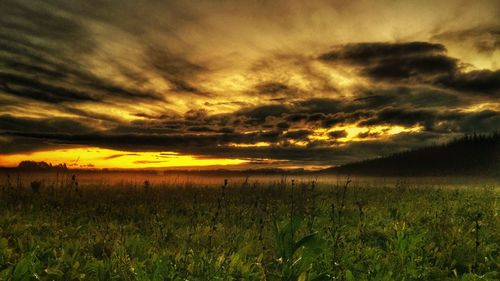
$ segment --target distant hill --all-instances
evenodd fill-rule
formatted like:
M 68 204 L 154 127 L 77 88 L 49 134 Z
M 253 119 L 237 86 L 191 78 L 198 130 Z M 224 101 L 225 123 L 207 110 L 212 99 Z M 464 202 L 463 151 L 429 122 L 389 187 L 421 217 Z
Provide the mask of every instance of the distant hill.
M 394 154 L 389 156 L 352 163 L 322 170 L 323 173 L 353 174 L 372 176 L 425 176 L 458 175 L 500 176 L 500 132 L 484 135 L 471 134 L 442 145 L 430 146 Z

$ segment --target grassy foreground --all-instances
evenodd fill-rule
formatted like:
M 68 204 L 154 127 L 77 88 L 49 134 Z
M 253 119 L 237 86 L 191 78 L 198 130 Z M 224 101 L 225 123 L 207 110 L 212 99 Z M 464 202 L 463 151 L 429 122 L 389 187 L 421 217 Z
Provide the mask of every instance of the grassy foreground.
M 238 183 L 226 182 L 217 187 L 210 187 L 181 184 L 174 186 L 157 186 L 146 182 L 142 187 L 90 185 L 78 188 L 75 178 L 62 185 L 45 185 L 36 181 L 25 187 L 3 186 L 0 199 L 0 280 L 348 280 L 500 280 L 500 247 L 499 192 L 495 187 L 465 188 L 410 187 L 403 184 L 382 188 L 355 186 L 348 181 L 319 185 L 313 182 Z

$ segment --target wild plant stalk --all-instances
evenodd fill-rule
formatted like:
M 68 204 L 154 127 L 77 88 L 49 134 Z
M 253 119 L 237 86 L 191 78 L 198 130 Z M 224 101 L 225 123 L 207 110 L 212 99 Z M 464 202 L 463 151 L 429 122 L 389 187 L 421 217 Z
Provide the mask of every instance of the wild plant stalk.
M 350 178 L 350 176 L 348 176 L 346 181 L 343 187 L 342 192 L 341 198 L 340 209 L 338 210 L 339 214 L 339 221 L 341 216 L 345 208 L 346 200 L 347 189 L 349 185 L 352 181 Z
M 356 205 L 358 206 L 359 220 L 358 229 L 358 233 L 361 234 L 364 229 L 365 225 L 365 219 L 364 221 L 365 215 L 365 213 L 363 209 L 365 205 L 365 202 L 362 200 L 360 199 L 356 201 Z
M 259 213 L 259 201 L 260 203 L 262 193 L 256 193 L 255 190 L 255 184 L 254 187 L 252 189 L 252 194 L 254 198 L 254 201 L 252 205 L 252 215 L 251 220 L 252 226 L 254 225 L 257 218 L 257 214 Z
M 266 246 L 264 240 L 265 231 L 265 227 L 267 222 L 268 208 L 268 201 L 267 203 L 268 198 L 264 196 L 264 188 L 262 187 L 261 186 L 258 198 L 259 205 L 262 206 L 257 210 L 259 211 L 258 232 L 258 239 L 264 258 L 266 255 Z M 267 280 L 268 270 L 265 262 L 262 262 L 261 265 L 264 277 L 264 280 Z
M 12 190 L 11 177 L 9 173 L 7 173 L 7 177 L 6 184 L 2 189 L 2 198 L 6 200 L 7 201 L 12 195 L 11 196 Z
M 156 242 L 157 240 L 160 244 L 160 246 L 164 246 L 164 242 L 165 244 L 167 237 L 168 239 L 168 230 L 166 234 L 164 230 L 165 229 L 163 221 L 161 216 L 159 212 L 157 210 L 154 215 L 155 220 L 155 224 L 156 228 L 155 227 Z
M 261 245 L 263 253 L 266 250 L 264 242 L 264 234 L 265 220 L 267 212 L 268 212 L 267 207 L 267 202 L 265 202 L 262 209 L 259 220 L 259 234 L 258 239 Z
M 22 182 L 19 174 L 18 176 L 17 174 L 16 189 L 15 202 L 17 203 L 21 198 L 21 191 L 23 187 L 22 186 Z
M 314 224 L 316 217 L 317 212 L 316 207 L 316 198 L 317 194 L 315 193 L 316 187 L 316 180 L 313 180 L 311 183 L 310 196 L 309 215 L 308 226 L 309 231 L 312 232 L 314 227 Z
M 6 187 L 6 186 L 2 184 L 2 188 L 1 191 L 2 193 L 0 195 L 0 199 L 2 199 L 5 193 Z
M 307 207 L 310 200 L 309 199 L 307 196 L 307 184 L 301 183 L 300 184 L 300 200 L 298 200 L 297 205 L 298 203 L 297 210 L 298 212 L 307 216 L 307 212 L 306 207 Z
M 286 190 L 287 179 L 287 175 L 285 174 L 281 176 L 280 185 L 281 193 L 284 193 Z
M 41 187 L 42 189 L 43 182 L 41 181 L 34 180 L 36 181 L 32 181 L 30 184 L 32 191 L 35 194 L 39 194 Z
M 68 176 L 66 179 L 65 187 L 66 189 L 66 200 L 63 201 L 68 202 L 72 196 L 73 193 L 77 193 L 78 191 L 78 182 L 75 174 L 73 174 L 70 179 Z
M 345 208 L 346 197 L 348 186 L 352 182 L 349 176 L 348 176 L 341 190 L 340 189 L 340 183 L 337 177 L 337 183 L 335 189 L 335 202 L 341 206 L 335 207 L 335 203 L 331 203 L 330 218 L 330 225 L 329 229 L 332 242 L 332 259 L 331 261 L 333 270 L 337 267 L 337 259 L 341 234 L 341 227 L 343 212 Z
M 478 255 L 480 244 L 480 220 L 482 216 L 482 214 L 481 213 L 477 213 L 474 217 L 474 223 L 475 237 L 474 260 L 473 271 L 476 272 L 477 272 L 478 266 Z
M 192 206 L 191 210 L 191 214 L 189 220 L 190 221 L 188 231 L 188 244 L 191 245 L 192 239 L 194 234 L 195 226 L 195 220 L 197 216 L 197 208 L 198 204 L 197 197 L 197 193 L 194 193 L 193 196 Z
M 242 184 L 242 188 L 247 188 L 249 185 L 249 178 L 248 174 L 245 178 L 244 182 Z
M 335 203 L 333 202 L 331 203 L 330 216 L 330 225 L 328 228 L 332 241 L 332 255 L 331 264 L 333 270 L 336 266 L 337 251 L 338 237 L 338 223 L 336 223 L 336 214 Z
M 230 194 L 228 194 L 228 180 L 224 178 L 224 183 L 221 188 L 222 204 L 222 211 L 221 209 L 222 217 L 222 221 L 224 226 L 223 230 L 224 234 L 224 237 L 228 237 L 228 228 L 229 224 L 227 224 L 230 218 L 231 213 L 230 212 L 231 205 L 229 203 L 230 198 Z
M 290 213 L 290 225 L 294 224 L 293 223 L 294 217 L 294 195 L 295 181 L 293 178 L 291 181 L 291 189 L 290 198 L 291 202 Z M 294 236 L 293 238 L 294 233 L 292 233 L 292 239 L 291 239 L 293 242 Z
M 213 216 L 211 221 L 211 225 L 209 235 L 209 244 L 210 250 L 212 247 L 212 242 L 213 236 L 216 230 L 217 221 L 219 217 L 222 210 L 222 205 L 225 200 L 225 190 L 227 186 L 229 180 L 225 179 L 224 178 L 224 183 L 221 187 L 220 195 L 217 199 L 217 202 L 216 211 Z

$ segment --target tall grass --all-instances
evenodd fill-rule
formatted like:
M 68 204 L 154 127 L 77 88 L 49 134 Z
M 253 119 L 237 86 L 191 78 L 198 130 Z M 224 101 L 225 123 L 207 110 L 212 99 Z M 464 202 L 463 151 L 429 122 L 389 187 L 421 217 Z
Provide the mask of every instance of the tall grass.
M 396 186 L 372 187 L 360 185 L 351 179 L 339 179 L 337 183 L 285 178 L 263 183 L 248 178 L 241 184 L 227 180 L 215 186 L 178 182 L 153 183 L 143 178 L 144 185 L 124 181 L 119 185 L 81 184 L 78 176 L 59 175 L 57 181 L 45 180 L 39 185 L 32 180 L 10 176 L 0 190 L 0 280 L 498 280 L 500 276 L 500 246 L 498 207 L 499 189 L 493 186 L 480 188 L 450 188 L 415 186 L 400 181 Z

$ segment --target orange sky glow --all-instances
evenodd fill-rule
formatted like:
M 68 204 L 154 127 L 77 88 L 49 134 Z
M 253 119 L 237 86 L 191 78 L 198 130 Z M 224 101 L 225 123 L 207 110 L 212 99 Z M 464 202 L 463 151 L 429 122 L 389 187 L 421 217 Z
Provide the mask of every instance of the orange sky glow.
M 13 154 L 6 157 L 0 155 L 0 166 L 12 167 L 17 165 L 22 161 L 28 159 L 35 161 L 44 161 L 53 165 L 61 164 L 65 164 L 70 168 L 89 168 L 93 169 L 112 168 L 119 168 L 123 169 L 132 168 L 136 169 L 151 168 L 158 168 L 181 167 L 237 165 L 246 163 L 248 160 L 234 159 L 222 159 L 202 158 L 170 152 L 132 152 L 122 151 L 92 147 L 86 148 L 77 148 L 61 149 L 46 151 L 39 151 L 28 153 Z

